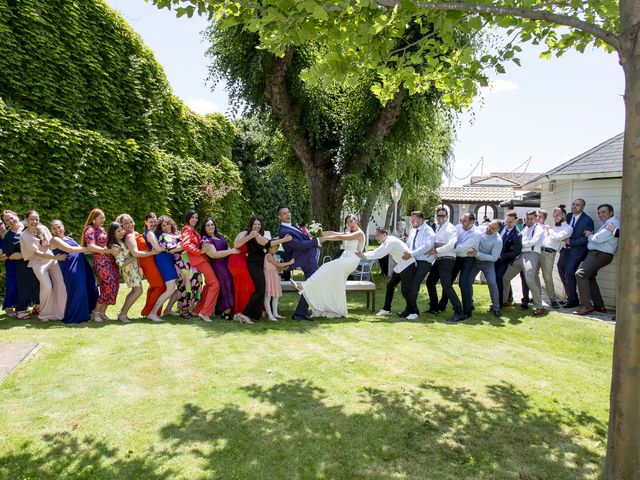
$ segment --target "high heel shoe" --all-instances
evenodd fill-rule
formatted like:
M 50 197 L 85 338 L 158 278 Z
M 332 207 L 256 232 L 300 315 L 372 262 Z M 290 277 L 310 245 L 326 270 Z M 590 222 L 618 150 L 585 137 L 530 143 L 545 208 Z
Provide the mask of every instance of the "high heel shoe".
M 155 314 L 154 313 L 150 313 L 148 316 L 149 319 L 154 322 L 162 322 L 162 319 Z
M 125 313 L 120 312 L 117 317 L 119 321 L 126 324 L 131 323 L 131 321 Z
M 93 312 L 91 316 L 91 320 L 94 322 L 99 323 L 103 322 L 103 320 L 101 314 L 97 312 Z
M 198 312 L 197 316 L 203 320 L 203 321 L 208 322 L 212 322 L 212 319 L 210 317 L 203 315 L 205 314 L 199 313 Z

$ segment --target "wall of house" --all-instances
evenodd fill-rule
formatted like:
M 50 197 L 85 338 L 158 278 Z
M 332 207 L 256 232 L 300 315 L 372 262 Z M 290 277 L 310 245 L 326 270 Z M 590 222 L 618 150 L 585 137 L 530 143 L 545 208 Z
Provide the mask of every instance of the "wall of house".
M 554 191 L 550 191 L 549 182 L 543 183 L 541 195 L 541 206 L 548 214 L 548 223 L 552 223 L 551 214 L 553 209 L 560 204 L 566 205 L 566 210 L 570 212 L 571 201 L 576 198 L 583 198 L 586 203 L 585 211 L 594 221 L 596 231 L 601 225 L 597 215 L 597 206 L 606 202 L 612 205 L 618 217 L 621 201 L 622 178 L 607 178 L 605 179 L 556 181 Z M 616 254 L 611 264 L 599 271 L 597 279 L 604 301 L 608 308 L 615 308 L 618 271 L 619 254 Z M 565 294 L 556 269 L 555 276 L 555 286 L 560 294 Z

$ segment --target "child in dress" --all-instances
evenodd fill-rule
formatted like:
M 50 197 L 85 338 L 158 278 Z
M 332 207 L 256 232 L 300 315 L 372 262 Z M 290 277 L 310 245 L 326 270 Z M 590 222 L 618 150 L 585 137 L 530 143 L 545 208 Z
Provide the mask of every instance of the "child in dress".
M 264 304 L 265 310 L 270 321 L 276 321 L 285 317 L 278 315 L 278 300 L 282 295 L 282 290 L 278 270 L 284 270 L 295 263 L 295 259 L 280 264 L 275 257 L 279 245 L 272 245 L 269 249 L 264 258 L 265 293 Z
M 107 248 L 113 249 L 115 253 L 114 256 L 117 264 L 120 268 L 120 276 L 131 290 L 127 296 L 124 305 L 118 315 L 118 319 L 123 323 L 130 323 L 128 316 L 128 311 L 137 298 L 142 294 L 142 277 L 139 267 L 137 258 L 133 256 L 124 242 L 125 232 L 121 225 L 116 222 L 112 222 L 109 226 L 107 236 Z

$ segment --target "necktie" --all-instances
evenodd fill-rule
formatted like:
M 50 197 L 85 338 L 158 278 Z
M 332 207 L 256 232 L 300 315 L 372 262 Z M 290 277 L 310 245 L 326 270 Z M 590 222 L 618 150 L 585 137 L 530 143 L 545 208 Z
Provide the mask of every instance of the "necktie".
M 533 237 L 535 230 L 536 226 L 534 225 L 531 230 L 530 237 L 530 238 L 534 238 Z
M 573 228 L 575 226 L 576 218 L 575 216 L 572 216 L 571 227 Z
M 418 234 L 419 234 L 420 229 L 417 229 L 415 232 L 415 233 L 412 244 L 412 250 L 415 250 L 415 246 Z

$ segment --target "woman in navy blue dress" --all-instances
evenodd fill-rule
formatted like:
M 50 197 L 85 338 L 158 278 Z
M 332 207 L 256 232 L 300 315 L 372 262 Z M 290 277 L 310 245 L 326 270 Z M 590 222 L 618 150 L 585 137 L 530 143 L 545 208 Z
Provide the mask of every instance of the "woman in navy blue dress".
M 7 232 L 7 229 L 3 221 L 0 218 L 0 261 L 5 262 L 6 268 L 6 272 L 5 283 L 6 285 L 4 299 L 2 307 L 5 312 L 8 316 L 15 316 L 15 309 L 18 296 L 16 272 L 16 267 L 14 262 L 10 261 L 6 261 L 7 257 L 4 253 L 4 238 Z
M 54 220 L 51 224 L 51 231 L 53 235 L 50 245 L 54 255 L 62 253 L 68 254 L 66 261 L 59 262 L 67 292 L 67 300 L 62 321 L 66 323 L 79 323 L 89 321 L 93 310 L 95 309 L 98 297 L 98 289 L 94 275 L 84 254 L 87 250 L 70 237 L 65 236 L 64 226 L 60 220 Z
M 24 228 L 18 216 L 15 212 L 5 209 L 2 213 L 2 218 L 6 225 L 9 229 L 5 235 L 3 244 L 5 253 L 8 262 L 14 262 L 16 270 L 16 280 L 18 293 L 18 297 L 16 303 L 16 317 L 21 320 L 27 320 L 30 316 L 28 310 L 29 306 L 34 306 L 34 316 L 39 313 L 38 303 L 39 301 L 39 282 L 32 269 L 28 267 L 27 262 L 23 258 L 20 245 L 20 239 Z

